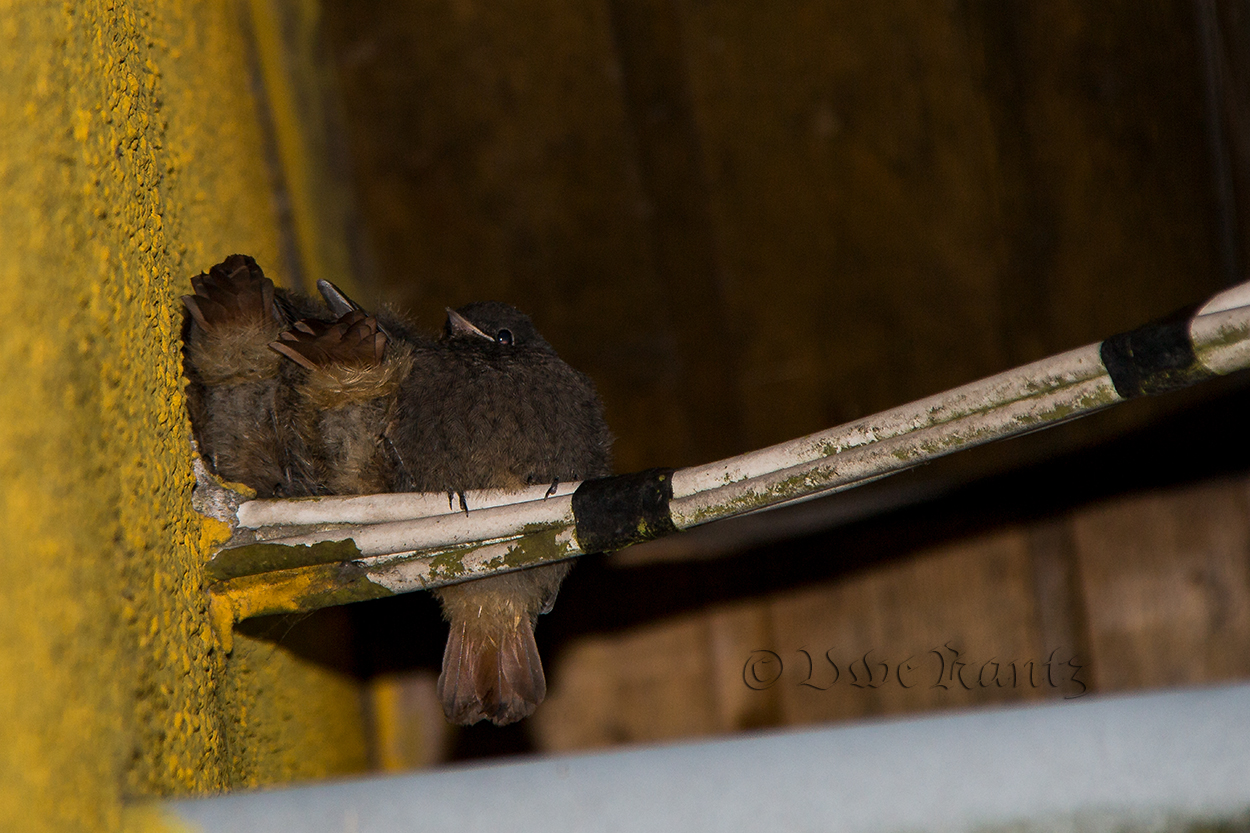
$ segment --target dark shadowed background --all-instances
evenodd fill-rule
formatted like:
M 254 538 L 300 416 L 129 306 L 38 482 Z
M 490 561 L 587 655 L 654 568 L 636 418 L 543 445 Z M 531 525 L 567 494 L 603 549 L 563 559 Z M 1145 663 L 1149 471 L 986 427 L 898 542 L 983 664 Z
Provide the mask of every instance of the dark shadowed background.
M 701 463 L 814 432 L 1132 328 L 1245 279 L 1250 168 L 1250 3 L 1238 2 L 891 3 L 610 0 L 489 3 L 472 0 L 323 0 L 321 27 L 337 173 L 350 184 L 354 267 L 365 298 L 389 302 L 435 330 L 446 306 L 497 298 L 524 308 L 567 361 L 595 378 L 615 432 L 617 471 Z M 538 629 L 551 687 L 548 702 L 522 726 L 451 731 L 443 723 L 433 691 L 444 635 L 434 603 L 422 594 L 320 613 L 280 637 L 295 649 L 349 666 L 366 682 L 378 767 L 404 768 L 484 754 L 583 748 L 978 704 L 1210 681 L 1250 675 L 1250 447 L 1243 428 L 1250 395 L 1243 376 L 1113 410 L 1043 434 L 975 450 L 849 494 L 696 532 L 608 557 L 585 558 Z M 318 634 L 350 623 L 354 647 L 334 661 Z

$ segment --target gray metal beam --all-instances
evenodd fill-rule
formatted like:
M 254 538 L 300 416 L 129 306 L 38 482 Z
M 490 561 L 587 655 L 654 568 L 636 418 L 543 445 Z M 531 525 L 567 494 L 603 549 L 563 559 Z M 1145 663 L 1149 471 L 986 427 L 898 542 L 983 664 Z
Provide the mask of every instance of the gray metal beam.
M 863 723 L 826 729 L 764 733 L 724 740 L 542 758 L 166 803 L 169 814 L 208 833 L 382 833 L 386 831 L 496 831 L 547 833 L 607 831 L 965 831 L 999 828 L 1089 831 L 1178 829 L 1200 821 L 1250 825 L 1250 684 L 1100 698 Z

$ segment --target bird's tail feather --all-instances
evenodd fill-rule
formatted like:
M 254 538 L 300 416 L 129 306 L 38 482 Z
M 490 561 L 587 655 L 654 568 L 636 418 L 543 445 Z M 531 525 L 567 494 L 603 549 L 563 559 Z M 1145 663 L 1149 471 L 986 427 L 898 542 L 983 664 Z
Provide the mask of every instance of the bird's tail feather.
M 546 695 L 546 682 L 530 618 L 521 616 L 515 627 L 487 630 L 474 620 L 453 621 L 446 647 L 438 687 L 447 720 L 466 726 L 485 718 L 500 726 L 528 717 Z
M 225 261 L 212 267 L 208 273 L 191 278 L 194 294 L 183 296 L 183 302 L 192 318 L 203 331 L 210 332 L 224 327 L 244 325 L 272 325 L 276 323 L 273 312 L 275 290 L 273 282 L 264 276 L 263 272 L 252 258 L 244 255 L 231 255 Z

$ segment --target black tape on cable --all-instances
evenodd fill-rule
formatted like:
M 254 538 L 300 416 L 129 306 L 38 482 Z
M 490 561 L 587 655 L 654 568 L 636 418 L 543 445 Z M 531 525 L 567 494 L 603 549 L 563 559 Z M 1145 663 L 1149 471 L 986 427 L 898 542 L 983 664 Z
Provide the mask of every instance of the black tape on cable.
M 1195 308 L 1190 307 L 1165 319 L 1107 339 L 1101 344 L 1100 355 L 1118 394 L 1125 399 L 1162 393 L 1183 388 L 1216 375 L 1198 362 L 1189 333 L 1189 323 Z
M 677 531 L 671 517 L 669 506 L 672 496 L 672 469 L 651 469 L 640 473 L 585 480 L 572 495 L 576 539 L 584 552 L 610 552 L 638 543 L 660 537 Z

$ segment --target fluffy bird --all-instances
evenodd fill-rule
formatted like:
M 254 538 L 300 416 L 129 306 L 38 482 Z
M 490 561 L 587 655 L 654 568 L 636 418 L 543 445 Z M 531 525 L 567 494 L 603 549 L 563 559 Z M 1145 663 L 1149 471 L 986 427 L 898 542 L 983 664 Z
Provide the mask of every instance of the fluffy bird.
M 592 381 L 562 361 L 525 315 L 509 305 L 486 301 L 449 311 L 444 332 L 436 347 L 415 353 L 413 373 L 421 383 L 401 386 L 397 403 L 397 429 L 391 435 L 403 475 L 396 490 L 461 492 L 489 488 L 511 490 L 610 474 L 611 438 Z M 466 725 L 485 718 L 501 726 L 530 715 L 546 694 L 546 681 L 534 638 L 536 618 L 550 610 L 571 562 L 561 562 L 435 589 L 450 627 L 438 688 L 447 718 Z
M 298 430 L 294 417 L 300 407 L 294 386 L 300 370 L 269 348 L 269 344 L 298 319 L 314 320 L 329 313 L 306 297 L 276 288 L 251 257 L 235 254 L 190 280 L 195 294 L 182 297 L 187 313 L 184 329 L 184 373 L 189 381 L 186 390 L 193 430 L 202 457 L 221 478 L 249 486 L 261 497 L 290 497 L 314 494 L 318 488 L 310 449 Z
M 485 488 L 512 490 L 610 474 L 611 439 L 592 380 L 564 363 L 522 312 L 499 302 L 475 303 L 449 312 L 440 338 L 426 338 L 402 318 L 370 316 L 329 283 L 319 285 L 329 309 L 301 295 L 275 288 L 250 257 L 235 255 L 192 281 L 195 295 L 183 297 L 188 311 L 185 360 L 192 420 L 203 456 L 223 478 L 246 483 L 263 496 L 421 491 L 454 494 Z M 550 610 L 571 563 L 565 561 L 435 589 L 450 628 L 438 688 L 448 720 L 466 725 L 485 719 L 502 726 L 530 715 L 546 695 L 545 677 L 533 634 L 537 616 Z

